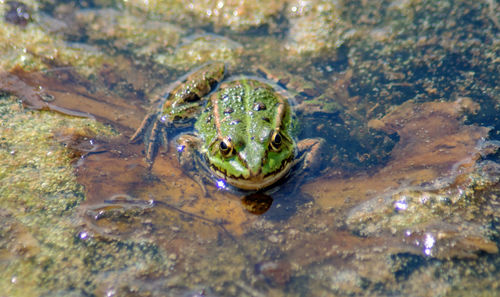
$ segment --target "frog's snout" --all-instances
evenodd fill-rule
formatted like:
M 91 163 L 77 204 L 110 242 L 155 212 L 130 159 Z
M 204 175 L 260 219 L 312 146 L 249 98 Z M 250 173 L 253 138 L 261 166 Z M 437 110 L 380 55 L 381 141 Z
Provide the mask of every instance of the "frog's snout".
M 261 174 L 262 168 L 260 167 L 256 168 L 249 168 L 250 178 L 254 178 L 260 176 Z
M 263 160 L 262 154 L 247 154 L 246 163 L 246 165 L 250 179 L 255 179 L 255 178 L 260 176 L 262 172 L 262 158 Z

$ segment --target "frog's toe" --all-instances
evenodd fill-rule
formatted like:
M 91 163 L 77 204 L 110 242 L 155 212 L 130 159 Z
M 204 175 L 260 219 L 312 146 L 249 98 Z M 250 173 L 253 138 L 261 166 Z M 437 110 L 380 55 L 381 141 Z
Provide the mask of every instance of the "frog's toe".
M 168 141 L 166 135 L 165 127 L 163 123 L 159 121 L 155 121 L 152 127 L 148 137 L 145 137 L 146 153 L 146 161 L 151 164 L 153 163 L 158 151 L 160 144 L 167 146 Z
M 157 153 L 157 144 L 155 143 L 148 143 L 146 147 L 146 151 L 145 156 L 146 161 L 151 167 L 153 163 Z
M 135 143 L 140 142 L 147 132 L 150 127 L 151 127 L 152 123 L 156 118 L 156 114 L 152 113 L 150 113 L 144 118 L 139 127 L 135 132 L 130 138 L 129 140 L 131 143 Z

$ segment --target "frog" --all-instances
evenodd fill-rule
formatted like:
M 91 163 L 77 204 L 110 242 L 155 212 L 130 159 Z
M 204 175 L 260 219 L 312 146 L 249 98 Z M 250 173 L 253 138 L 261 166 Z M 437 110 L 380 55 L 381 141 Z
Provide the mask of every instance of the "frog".
M 268 80 L 257 76 L 245 75 L 227 77 L 227 65 L 222 61 L 214 61 L 201 66 L 189 73 L 169 87 L 158 108 L 146 116 L 140 126 L 130 138 L 131 143 L 143 142 L 145 146 L 145 159 L 151 168 L 160 146 L 164 145 L 167 150 L 171 132 L 182 128 L 193 127 L 194 131 L 179 134 L 177 140 L 178 160 L 183 170 L 197 182 L 206 194 L 205 181 L 214 181 L 218 187 L 254 192 L 268 189 L 293 175 L 302 180 L 321 165 L 326 142 L 321 138 L 308 138 L 296 141 L 296 121 L 292 102 L 284 89 Z

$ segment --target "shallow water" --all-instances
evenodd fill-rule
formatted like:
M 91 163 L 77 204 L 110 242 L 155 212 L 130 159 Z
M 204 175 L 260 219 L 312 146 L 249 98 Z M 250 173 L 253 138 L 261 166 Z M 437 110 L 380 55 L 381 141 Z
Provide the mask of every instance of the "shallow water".
M 128 1 L 26 2 L 27 8 L 13 2 L 0 2 L 2 20 L 0 76 L 2 130 L 0 136 L 0 222 L 0 264 L 3 268 L 0 291 L 9 296 L 372 296 L 405 295 L 420 296 L 499 295 L 499 158 L 498 26 L 499 10 L 493 1 L 373 1 L 369 3 L 348 1 L 251 1 L 186 4 L 174 1 Z M 180 167 L 174 140 L 159 153 L 151 169 L 145 161 L 143 144 L 130 144 L 129 139 L 145 115 L 156 107 L 170 85 L 196 67 L 213 60 L 225 60 L 230 76 L 249 75 L 272 81 L 287 90 L 295 103 L 300 139 L 321 137 L 328 143 L 320 170 L 302 181 L 295 174 L 263 194 L 228 191 L 207 183 L 207 193 Z M 189 127 L 181 131 L 168 131 L 171 140 L 181 133 L 193 131 Z

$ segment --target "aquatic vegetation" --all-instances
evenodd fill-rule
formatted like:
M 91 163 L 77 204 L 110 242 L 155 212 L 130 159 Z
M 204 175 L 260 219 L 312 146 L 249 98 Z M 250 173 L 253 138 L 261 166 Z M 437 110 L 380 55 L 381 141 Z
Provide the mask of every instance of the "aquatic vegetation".
M 199 1 L 187 3 L 176 1 L 147 1 L 149 2 L 131 0 L 133 1 L 125 1 L 126 5 L 134 8 L 138 8 L 153 14 L 159 15 L 164 18 L 171 20 L 175 19 L 183 21 L 191 21 L 199 25 L 205 23 L 210 24 L 219 30 L 226 27 L 238 32 L 269 25 L 275 22 L 274 18 L 276 18 L 285 5 L 286 1 L 280 0 L 264 1 L 260 0 L 256 1 L 250 1 L 246 0 L 242 1 Z

